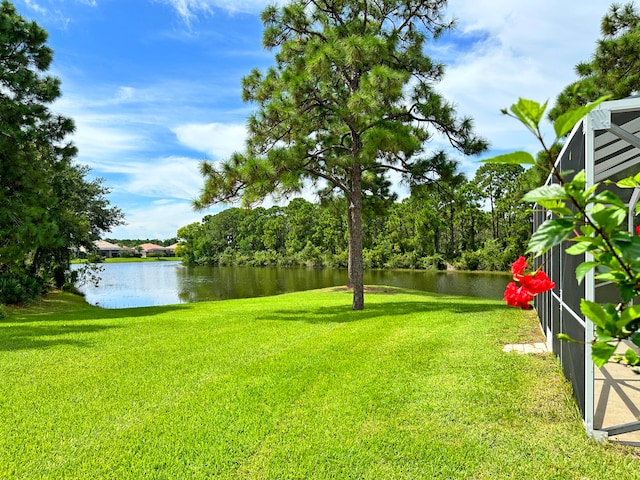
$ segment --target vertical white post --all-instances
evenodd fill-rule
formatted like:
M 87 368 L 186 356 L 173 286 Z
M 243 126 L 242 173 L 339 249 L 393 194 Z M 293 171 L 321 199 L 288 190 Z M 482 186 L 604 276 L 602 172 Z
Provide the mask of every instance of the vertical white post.
M 594 437 L 595 392 L 595 378 L 594 365 L 591 359 L 591 341 L 595 333 L 593 323 L 585 318 L 585 420 L 585 426 L 588 436 Z M 594 127 L 591 113 L 584 118 L 585 152 L 585 165 L 586 185 L 587 189 L 595 183 L 595 142 Z M 595 286 L 594 271 L 592 270 L 584 277 L 585 293 L 585 299 L 591 301 L 595 301 Z M 589 253 L 585 253 L 585 261 L 592 261 L 593 259 Z

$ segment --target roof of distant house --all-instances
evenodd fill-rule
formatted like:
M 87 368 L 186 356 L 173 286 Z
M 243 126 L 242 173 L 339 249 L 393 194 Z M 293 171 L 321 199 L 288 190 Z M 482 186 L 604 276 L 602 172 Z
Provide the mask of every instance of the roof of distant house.
M 160 245 L 149 243 L 145 243 L 138 246 L 141 247 L 143 251 L 147 252 L 155 250 L 166 250 L 166 247 Z
M 100 250 L 120 250 L 123 248 L 119 246 L 102 240 L 98 240 L 93 242 L 96 247 Z

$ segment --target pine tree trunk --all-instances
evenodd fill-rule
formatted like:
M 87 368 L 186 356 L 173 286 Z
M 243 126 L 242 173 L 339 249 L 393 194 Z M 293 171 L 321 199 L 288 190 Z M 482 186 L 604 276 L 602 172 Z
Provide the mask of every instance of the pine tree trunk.
M 353 302 L 352 306 L 353 310 L 364 310 L 364 273 L 363 250 L 362 200 L 361 171 L 359 166 L 354 167 L 352 183 L 351 201 L 349 207 L 350 228 L 349 237 L 349 275 L 353 290 Z
M 347 215 L 348 237 L 349 238 L 348 245 L 348 276 L 347 287 L 352 288 L 353 286 L 353 254 L 352 243 L 351 239 L 353 235 L 352 211 L 350 202 L 348 209 Z

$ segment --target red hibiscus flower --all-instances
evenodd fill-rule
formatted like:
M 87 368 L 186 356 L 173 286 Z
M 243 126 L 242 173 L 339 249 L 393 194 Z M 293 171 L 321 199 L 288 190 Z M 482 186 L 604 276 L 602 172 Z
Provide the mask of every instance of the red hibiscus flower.
M 515 282 L 510 282 L 507 286 L 503 298 L 509 306 L 514 306 L 519 307 L 525 310 L 531 308 L 530 303 L 536 295 L 544 292 L 550 290 L 555 287 L 555 283 L 542 271 L 538 271 L 528 274 L 523 273 L 527 266 L 525 257 L 521 256 L 512 264 L 511 271 Z M 521 284 L 519 285 L 515 281 Z
M 511 271 L 513 275 L 513 279 L 517 281 L 522 277 L 524 271 L 527 266 L 526 259 L 524 256 L 521 256 L 512 264 Z
M 637 235 L 640 235 L 640 225 L 636 226 L 636 231 Z
M 539 271 L 529 275 L 523 275 L 520 281 L 523 287 L 533 295 L 535 295 L 550 290 L 555 287 L 555 283 L 548 278 L 547 274 L 543 271 Z
M 533 300 L 533 295 L 531 294 L 522 286 L 518 287 L 514 282 L 511 282 L 507 285 L 503 299 L 507 302 L 507 305 L 521 308 L 527 310 L 531 308 L 529 301 Z

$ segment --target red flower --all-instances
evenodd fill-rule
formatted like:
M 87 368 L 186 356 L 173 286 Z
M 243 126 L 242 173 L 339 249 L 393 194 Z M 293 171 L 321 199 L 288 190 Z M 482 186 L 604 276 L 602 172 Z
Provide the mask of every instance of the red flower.
M 640 225 L 636 226 L 636 231 L 637 235 L 640 235 Z
M 525 289 L 533 295 L 545 292 L 555 287 L 555 283 L 548 278 L 547 274 L 543 271 L 539 271 L 529 275 L 523 275 L 520 282 Z
M 512 265 L 511 270 L 513 275 L 513 279 L 517 281 L 522 277 L 524 271 L 527 266 L 526 259 L 524 256 L 520 256 Z
M 530 293 L 522 286 L 518 287 L 514 282 L 511 282 L 507 285 L 503 299 L 507 302 L 507 305 L 516 307 L 520 307 L 526 310 L 530 309 L 529 301 L 533 300 L 533 295 Z
M 529 309 L 530 303 L 537 294 L 547 291 L 555 287 L 555 283 L 542 271 L 536 271 L 530 274 L 523 274 L 527 265 L 525 257 L 521 256 L 512 264 L 511 271 L 513 275 L 513 279 L 521 284 L 519 286 L 514 282 L 510 282 L 507 286 L 505 291 L 504 298 L 508 305 Z

